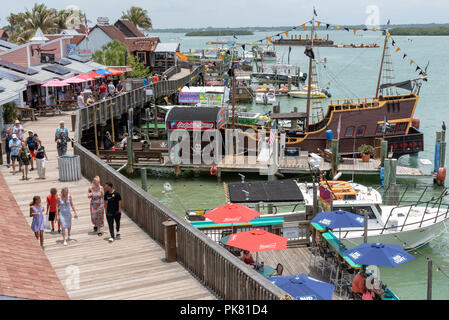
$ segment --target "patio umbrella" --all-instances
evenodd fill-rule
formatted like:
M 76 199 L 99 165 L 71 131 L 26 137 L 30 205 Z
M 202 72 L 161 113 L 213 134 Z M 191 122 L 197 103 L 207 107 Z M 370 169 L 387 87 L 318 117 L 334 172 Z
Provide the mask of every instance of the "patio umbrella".
M 335 211 L 330 211 L 318 213 L 311 221 L 311 222 L 320 224 L 332 230 L 338 228 L 339 230 L 339 241 L 341 247 L 341 228 L 360 227 L 364 227 L 365 218 L 359 215 L 349 212 L 342 210 Z
M 82 83 L 87 81 L 89 80 L 85 80 L 81 78 L 76 77 L 72 77 L 63 81 L 68 84 L 77 84 Z
M 205 214 L 204 216 L 212 221 L 217 224 L 226 223 L 246 223 L 252 220 L 261 214 L 259 211 L 254 210 L 242 205 L 230 203 L 216 208 Z
M 270 278 L 270 281 L 277 286 L 288 293 L 296 299 L 299 300 L 332 300 L 332 297 L 335 286 L 331 284 L 315 279 L 304 274 L 299 274 L 295 275 L 283 276 L 278 277 L 274 277 Z
M 95 72 L 101 75 L 106 76 L 110 76 L 113 74 L 107 70 L 103 69 L 98 69 L 96 70 L 95 71 Z
M 119 76 L 124 74 L 124 72 L 116 69 L 110 68 L 109 67 L 108 71 L 111 72 L 111 76 Z
M 42 85 L 42 87 L 61 87 L 68 86 L 69 84 L 57 79 L 53 79 Z
M 236 247 L 246 251 L 255 252 L 286 249 L 288 239 L 284 237 L 271 233 L 261 229 L 253 229 L 249 231 L 231 234 L 228 241 L 227 241 L 226 245 Z
M 90 76 L 91 75 L 87 74 L 83 73 L 84 74 L 80 74 L 75 77 L 81 79 L 82 79 L 86 81 L 91 81 L 95 80 L 95 78 Z
M 356 263 L 362 265 L 367 265 L 384 266 L 395 267 L 399 265 L 409 261 L 415 259 L 415 257 L 408 253 L 398 245 L 394 245 L 378 243 L 365 243 L 344 252 L 344 254 L 349 256 Z
M 96 72 L 97 71 L 90 71 L 92 72 L 88 73 L 88 75 L 90 78 L 97 79 L 104 78 L 105 76 Z

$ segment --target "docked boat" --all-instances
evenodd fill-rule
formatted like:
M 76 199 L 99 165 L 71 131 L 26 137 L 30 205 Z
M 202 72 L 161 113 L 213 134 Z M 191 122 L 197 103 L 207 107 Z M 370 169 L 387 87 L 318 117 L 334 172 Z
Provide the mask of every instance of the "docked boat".
M 273 40 L 273 44 L 276 45 L 297 46 L 311 46 L 313 43 L 313 46 L 318 47 L 334 47 L 334 41 L 330 40 L 329 41 L 328 35 L 326 39 L 318 38 L 316 37 L 312 39 L 310 38 L 294 37 L 296 36 L 292 35 L 291 38 L 283 38 L 281 35 L 281 39 Z
M 328 90 L 324 89 L 315 89 L 310 92 L 310 99 L 324 99 L 332 97 Z M 301 90 L 299 91 L 289 91 L 288 94 L 290 97 L 297 98 L 306 99 L 308 98 L 308 94 L 307 90 Z
M 430 197 L 423 194 L 430 191 L 426 189 L 421 197 L 414 204 L 407 200 L 406 204 L 390 205 L 383 204 L 383 198 L 379 191 L 357 183 L 342 181 L 321 181 L 319 188 L 318 195 L 321 211 L 342 210 L 363 216 L 367 215 L 367 243 L 381 243 L 398 245 L 407 250 L 418 248 L 427 244 L 438 236 L 445 229 L 445 225 L 449 219 L 449 213 L 448 204 L 444 202 L 449 193 L 446 188 L 437 196 L 428 201 L 422 201 Z M 225 193 L 229 202 L 262 208 L 271 206 L 275 214 L 262 214 L 259 218 L 276 217 L 284 217 L 284 220 L 294 221 L 294 219 L 311 220 L 311 215 L 313 204 L 313 184 L 298 182 L 294 180 L 234 182 L 225 185 Z M 342 242 L 346 247 L 351 248 L 364 243 L 364 228 L 342 228 L 333 230 L 335 234 L 339 234 Z M 323 232 L 326 230 L 324 226 L 314 224 L 316 228 Z
M 272 92 L 256 92 L 255 100 L 256 104 L 266 104 L 264 105 L 272 104 L 276 102 L 276 98 L 274 93 Z
M 413 204 L 399 205 L 383 205 L 382 196 L 378 191 L 360 184 L 342 181 L 324 181 L 320 183 L 319 199 L 325 210 L 330 209 L 326 207 L 330 196 L 332 200 L 332 210 L 343 210 L 364 216 L 366 212 L 368 219 L 368 243 L 382 243 L 399 245 L 407 250 L 415 249 L 427 244 L 444 230 L 445 223 L 449 218 L 449 211 L 447 206 L 441 205 L 441 201 L 448 194 L 446 190 L 439 196 L 428 202 L 417 202 Z M 363 243 L 363 228 L 343 228 L 335 231 L 341 234 L 341 242 L 348 247 L 353 247 Z M 306 206 L 313 204 L 313 191 L 312 184 L 297 184 L 304 198 Z
M 272 72 L 253 72 L 251 75 L 252 78 L 261 82 L 267 81 L 281 83 L 304 84 L 307 78 L 307 74 L 300 71 L 299 67 L 291 65 L 277 64 L 271 66 Z
M 263 48 L 261 48 L 256 46 L 252 48 L 255 56 L 255 60 L 260 61 L 276 61 L 277 57 L 276 51 L 275 50 L 273 46 L 269 45 Z

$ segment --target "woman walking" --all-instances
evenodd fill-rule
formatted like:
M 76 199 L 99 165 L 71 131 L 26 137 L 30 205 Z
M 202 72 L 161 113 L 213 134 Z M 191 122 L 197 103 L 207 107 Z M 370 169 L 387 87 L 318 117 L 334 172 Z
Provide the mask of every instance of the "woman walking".
M 72 208 L 76 218 L 78 218 L 78 215 L 73 204 L 71 195 L 69 195 L 67 186 L 61 190 L 60 198 L 57 201 L 57 213 L 56 220 L 60 222 L 62 231 L 63 240 L 64 242 L 64 246 L 67 246 L 67 240 L 72 240 L 71 234 L 72 216 L 70 208 Z M 68 233 L 68 237 L 66 239 L 66 229 Z
M 41 199 L 39 196 L 35 196 L 34 195 L 33 200 L 30 204 L 30 217 L 32 217 L 33 218 L 31 226 L 32 231 L 34 232 L 37 240 L 40 240 L 40 244 L 43 249 L 44 238 L 45 222 L 45 220 L 41 203 Z
M 91 185 L 88 190 L 88 198 L 91 199 L 90 205 L 91 219 L 94 226 L 94 232 L 97 232 L 98 236 L 102 236 L 101 228 L 105 227 L 104 226 L 104 190 L 100 183 L 100 179 L 97 175 L 93 180 Z
M 28 167 L 30 163 L 31 155 L 25 141 L 22 141 L 22 145 L 19 151 L 19 163 L 21 164 L 22 176 L 22 180 L 28 180 Z
M 40 140 L 41 139 L 37 139 L 36 142 L 36 164 L 38 176 L 39 179 L 45 179 L 45 171 L 46 163 L 44 162 L 48 161 L 48 158 L 45 149 Z

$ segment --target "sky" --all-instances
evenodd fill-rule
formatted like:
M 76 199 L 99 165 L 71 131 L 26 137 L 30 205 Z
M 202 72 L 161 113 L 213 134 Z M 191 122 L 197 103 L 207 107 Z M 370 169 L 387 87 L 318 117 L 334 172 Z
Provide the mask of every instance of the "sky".
M 86 13 L 91 26 L 95 24 L 98 16 L 109 17 L 112 24 L 123 12 L 132 6 L 138 6 L 148 10 L 154 28 L 199 28 L 211 26 L 216 27 L 277 26 L 292 26 L 299 25 L 311 19 L 314 5 L 319 19 L 330 23 L 343 25 L 370 24 L 375 25 L 376 20 L 384 25 L 389 18 L 392 24 L 433 23 L 449 23 L 449 0 L 443 0 L 277 0 L 112 0 L 1 0 L 0 27 L 7 24 L 6 18 L 11 12 L 16 13 L 32 8 L 35 2 L 44 3 L 49 7 L 63 9 L 72 6 L 76 6 Z

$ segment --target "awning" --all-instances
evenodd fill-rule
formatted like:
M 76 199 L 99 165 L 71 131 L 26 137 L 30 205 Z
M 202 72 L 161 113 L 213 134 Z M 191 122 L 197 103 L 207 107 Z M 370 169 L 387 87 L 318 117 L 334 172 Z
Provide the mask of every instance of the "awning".
M 98 69 L 96 70 L 95 71 L 95 72 L 101 75 L 106 76 L 110 76 L 113 74 L 107 70 L 103 69 Z
M 285 202 L 303 202 L 304 198 L 295 180 L 279 180 L 275 181 L 258 181 L 241 183 L 241 182 L 227 183 L 227 191 L 230 203 L 257 203 L 262 202 L 266 203 Z

